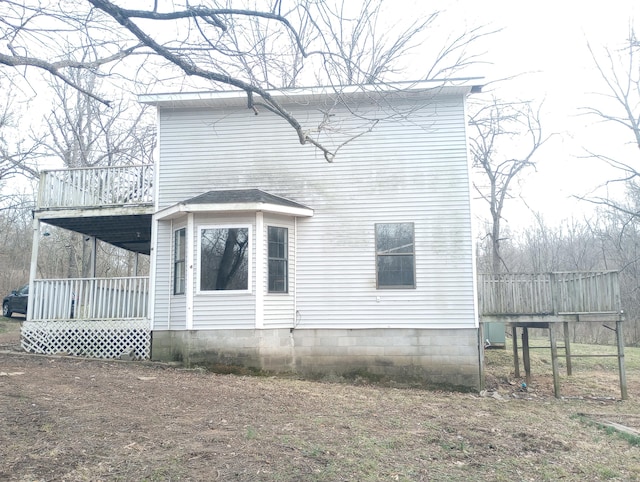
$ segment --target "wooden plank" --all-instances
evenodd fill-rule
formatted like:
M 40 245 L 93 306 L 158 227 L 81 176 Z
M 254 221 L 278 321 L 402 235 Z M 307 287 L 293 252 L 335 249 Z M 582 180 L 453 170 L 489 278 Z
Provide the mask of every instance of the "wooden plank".
M 615 322 L 619 321 L 623 318 L 623 314 L 619 312 L 611 312 L 607 313 L 581 313 L 577 314 L 578 320 L 576 321 L 583 322 L 596 322 L 600 323 L 609 322 Z
M 530 362 L 529 343 L 529 339 L 528 328 L 524 326 L 522 336 L 523 358 L 523 363 L 525 371 L 525 377 L 527 385 L 530 385 L 531 379 L 531 367 Z
M 635 436 L 640 437 L 640 431 L 635 429 L 615 422 L 607 421 L 603 421 L 598 424 L 608 427 L 612 428 L 620 432 Z
M 514 359 L 514 375 L 516 378 L 520 378 L 519 363 L 518 347 L 517 330 L 517 326 L 512 326 L 513 353 Z
M 519 323 L 532 323 L 539 324 L 550 323 L 573 322 L 577 321 L 577 315 L 567 314 L 562 315 L 538 314 L 532 313 L 534 314 L 497 314 L 481 315 L 482 321 L 486 323 L 490 322 L 494 322 L 510 324 Z
M 479 297 L 481 301 L 481 315 L 523 315 L 535 313 L 564 314 L 611 312 L 619 312 L 621 308 L 619 292 L 618 273 L 614 271 L 596 271 L 592 272 L 561 272 L 534 274 L 528 273 L 506 273 L 490 275 L 482 275 L 479 279 Z
M 575 358 L 609 358 L 616 357 L 617 359 L 618 355 L 616 354 L 573 354 L 572 357 Z
M 622 321 L 618 321 L 616 324 L 616 336 L 618 352 L 618 357 L 619 373 L 621 392 L 621 397 L 624 401 L 628 399 L 627 386 L 625 366 L 624 357 L 624 345 L 623 328 Z
M 572 375 L 571 351 L 570 346 L 570 337 L 569 326 L 568 322 L 564 322 L 563 325 L 564 343 L 565 355 L 567 374 L 568 376 Z
M 549 323 L 547 322 L 525 321 L 518 321 L 520 322 L 515 322 L 509 323 L 509 325 L 516 326 L 522 328 L 539 328 L 544 329 L 549 327 Z
M 553 379 L 554 391 L 554 395 L 556 398 L 560 398 L 560 387 L 558 369 L 558 357 L 556 340 L 554 331 L 553 327 L 549 327 L 549 332 L 551 348 L 552 367 Z

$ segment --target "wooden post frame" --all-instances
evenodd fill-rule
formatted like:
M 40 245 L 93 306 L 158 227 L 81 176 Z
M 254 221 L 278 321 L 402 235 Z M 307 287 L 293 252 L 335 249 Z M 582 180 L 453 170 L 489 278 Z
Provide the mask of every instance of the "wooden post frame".
M 517 328 L 514 324 L 512 327 L 513 352 L 514 360 L 514 375 L 517 379 L 520 377 L 519 364 L 518 345 L 517 332 Z
M 616 323 L 616 337 L 618 352 L 618 363 L 620 384 L 621 392 L 621 397 L 623 401 L 628 399 L 626 375 L 624 357 L 624 348 L 623 327 L 622 320 L 618 320 Z
M 549 333 L 551 349 L 552 367 L 553 379 L 554 391 L 554 395 L 556 398 L 560 398 L 560 387 L 558 369 L 558 359 L 557 346 L 553 324 L 549 324 Z
M 530 361 L 529 342 L 529 338 L 528 327 L 523 327 L 522 338 L 523 359 L 523 363 L 525 371 L 525 379 L 528 386 L 531 382 L 531 370 Z
M 572 375 L 571 348 L 570 347 L 570 338 L 569 323 L 565 321 L 563 324 L 564 339 L 565 351 L 566 365 L 567 375 L 570 376 Z
M 531 379 L 530 350 L 528 328 L 538 328 L 549 329 L 555 397 L 560 398 L 560 385 L 558 357 L 565 356 L 567 376 L 571 376 L 573 368 L 572 357 L 618 357 L 621 397 L 624 401 L 628 397 L 624 358 L 624 340 L 622 323 L 624 319 L 619 290 L 618 272 L 614 270 L 603 271 L 534 273 L 479 273 L 479 299 L 480 317 L 484 323 L 504 323 L 511 327 L 513 339 L 514 372 L 516 379 L 520 377 L 517 329 L 522 327 L 522 355 L 527 384 Z M 616 323 L 617 354 L 572 354 L 569 323 Z M 565 353 L 558 355 L 557 337 L 559 332 L 562 323 Z

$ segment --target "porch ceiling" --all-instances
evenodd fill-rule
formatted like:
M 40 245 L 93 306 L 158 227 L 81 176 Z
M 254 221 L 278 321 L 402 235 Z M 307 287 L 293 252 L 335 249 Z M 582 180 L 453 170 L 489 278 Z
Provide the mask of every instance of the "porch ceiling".
M 150 255 L 151 234 L 152 214 L 139 214 L 108 216 L 62 217 L 40 217 L 42 222 L 90 236 L 94 236 L 104 242 L 135 252 Z

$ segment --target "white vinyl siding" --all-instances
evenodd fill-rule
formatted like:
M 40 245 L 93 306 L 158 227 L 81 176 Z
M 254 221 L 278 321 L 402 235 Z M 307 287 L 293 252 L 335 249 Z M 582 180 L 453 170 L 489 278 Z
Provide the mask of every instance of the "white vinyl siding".
M 265 270 L 264 291 L 265 289 L 264 308 L 264 326 L 267 328 L 290 328 L 294 326 L 295 320 L 295 282 L 296 276 L 295 267 L 296 261 L 295 254 L 296 250 L 295 243 L 295 222 L 293 218 L 282 216 L 265 216 L 264 224 L 265 228 L 263 235 L 265 236 Z M 268 259 L 267 232 L 268 226 L 274 226 L 288 228 L 288 293 L 269 293 L 267 287 Z
M 184 329 L 184 314 L 182 314 L 182 323 L 172 320 L 171 310 L 175 308 L 172 283 L 173 277 L 172 267 L 173 229 L 170 222 L 159 222 L 157 226 L 157 238 L 155 276 L 155 289 L 154 312 L 153 329 L 158 330 L 178 328 L 179 329 Z
M 470 198 L 463 98 L 442 97 L 425 107 L 399 106 L 390 118 L 377 107 L 373 108 L 381 119 L 374 129 L 343 147 L 333 163 L 327 163 L 320 151 L 310 145 L 301 145 L 288 123 L 263 110 L 256 116 L 250 110 L 170 109 L 160 111 L 161 125 L 158 202 L 161 209 L 213 189 L 256 188 L 291 199 L 314 209 L 314 216 L 297 220 L 295 308 L 265 292 L 264 327 L 294 318 L 300 327 L 316 328 L 423 327 L 475 327 Z M 376 290 L 375 247 L 375 223 L 414 223 L 415 233 L 416 290 Z M 237 297 L 217 307 L 197 294 L 194 306 L 194 327 L 251 327 L 253 304 L 250 296 Z M 286 106 L 306 126 L 316 126 L 322 118 L 318 108 Z M 357 133 L 361 121 L 336 110 L 330 122 Z M 408 121 L 397 113 L 412 107 Z M 231 223 L 244 222 L 242 216 L 233 216 Z M 293 303 L 294 286 L 289 287 Z
M 170 302 L 170 328 L 176 330 L 183 330 L 186 326 L 186 313 L 187 299 L 186 294 L 174 294 L 173 284 L 174 276 L 174 260 L 173 256 L 174 250 L 175 235 L 172 235 L 173 241 L 170 250 L 170 258 L 169 262 L 171 271 L 171 284 L 168 294 L 162 293 L 162 296 L 166 296 Z M 187 224 L 186 215 L 181 218 L 174 221 L 172 225 L 173 233 L 179 229 L 185 229 L 185 244 L 189 238 L 189 234 L 187 231 Z M 187 254 L 185 251 L 185 257 Z

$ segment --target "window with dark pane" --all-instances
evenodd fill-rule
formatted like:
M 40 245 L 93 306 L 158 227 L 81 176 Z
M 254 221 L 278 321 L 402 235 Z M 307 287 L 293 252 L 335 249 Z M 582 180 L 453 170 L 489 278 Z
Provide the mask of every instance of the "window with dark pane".
M 248 290 L 249 270 L 249 258 L 248 254 L 249 242 L 249 229 L 245 227 L 233 228 L 222 227 L 201 229 L 200 233 L 200 291 L 233 290 Z
M 375 225 L 377 288 L 415 288 L 415 270 L 414 223 L 381 223 Z
M 275 293 L 284 293 L 288 292 L 288 229 L 280 227 L 268 226 L 268 291 Z
M 186 260 L 186 247 L 185 249 L 186 232 L 185 228 L 175 230 L 174 235 L 174 276 L 173 291 L 176 295 L 185 293 Z

